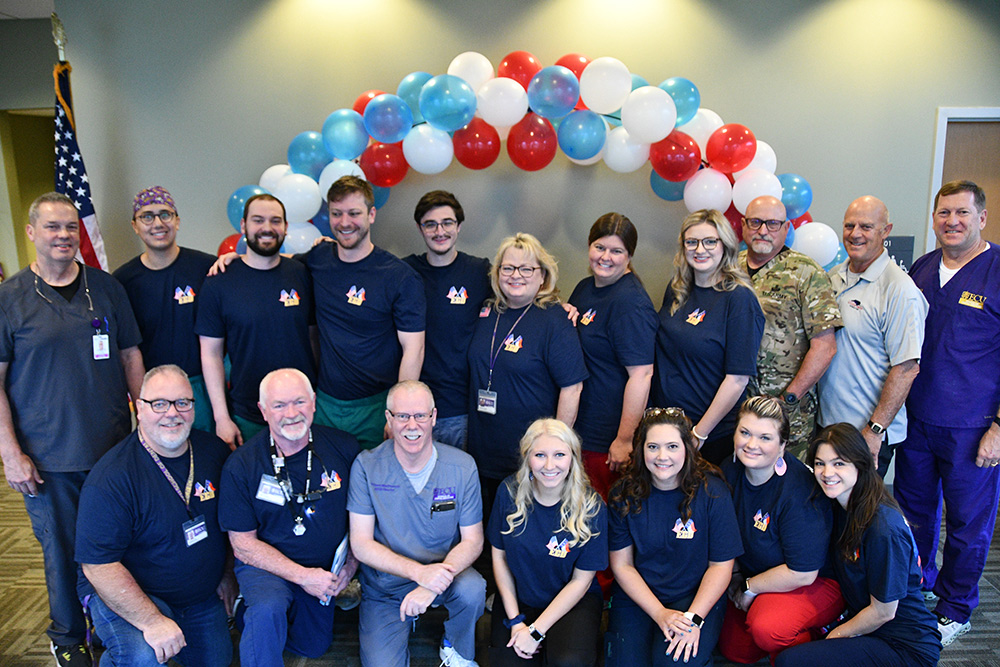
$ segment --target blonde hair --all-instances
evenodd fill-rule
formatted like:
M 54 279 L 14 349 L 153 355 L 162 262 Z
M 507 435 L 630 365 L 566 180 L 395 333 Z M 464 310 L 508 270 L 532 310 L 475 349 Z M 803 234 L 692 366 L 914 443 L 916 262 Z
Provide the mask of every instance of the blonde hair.
M 504 312 L 509 306 L 506 297 L 500 289 L 499 276 L 500 266 L 506 251 L 513 248 L 529 254 L 538 263 L 543 273 L 543 281 L 533 301 L 533 305 L 543 309 L 552 304 L 559 302 L 559 292 L 556 285 L 558 277 L 557 261 L 532 234 L 524 233 L 519 233 L 503 239 L 497 252 L 491 268 L 490 276 L 491 286 L 495 296 L 492 302 L 498 312 Z
M 675 272 L 670 284 L 673 295 L 670 311 L 671 316 L 686 302 L 694 283 L 694 273 L 686 258 L 684 243 L 685 232 L 692 227 L 701 224 L 709 224 L 715 227 L 722 243 L 723 253 L 717 272 L 717 279 L 712 288 L 718 291 L 733 291 L 740 286 L 747 288 L 756 296 L 749 278 L 738 262 L 739 248 L 737 237 L 722 213 L 713 209 L 703 209 L 690 214 L 683 220 L 678 237 L 678 247 L 673 260 Z
M 520 441 L 520 465 L 512 483 L 508 482 L 510 494 L 514 501 L 514 512 L 506 517 L 508 528 L 502 534 L 509 534 L 525 524 L 534 502 L 529 461 L 529 454 L 536 441 L 543 436 L 553 437 L 565 443 L 570 449 L 572 462 L 567 478 L 563 485 L 560 501 L 560 522 L 559 531 L 567 531 L 572 536 L 571 547 L 582 545 L 597 534 L 592 531 L 590 522 L 598 513 L 603 501 L 593 488 L 583 467 L 580 438 L 572 429 L 559 420 L 549 418 L 537 419 L 530 425 Z

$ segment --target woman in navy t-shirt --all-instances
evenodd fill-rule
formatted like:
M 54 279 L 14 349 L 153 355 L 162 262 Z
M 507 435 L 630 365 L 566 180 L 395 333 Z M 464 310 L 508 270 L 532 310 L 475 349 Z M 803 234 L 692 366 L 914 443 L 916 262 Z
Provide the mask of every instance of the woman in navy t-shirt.
M 941 646 L 935 617 L 924 605 L 921 589 L 921 571 L 914 539 L 897 503 L 888 492 L 873 465 L 873 459 L 864 439 L 854 426 L 842 422 L 823 429 L 813 441 L 807 459 L 813 462 L 816 482 L 826 497 L 835 500 L 833 563 L 849 612 L 848 619 L 831 630 L 824 641 L 811 642 L 785 651 L 776 659 L 778 667 L 801 665 L 816 667 L 831 665 L 868 664 L 910 666 L 938 664 Z
M 490 664 L 496 667 L 525 664 L 525 658 L 551 665 L 596 665 L 602 598 L 594 574 L 608 565 L 607 514 L 603 501 L 590 485 L 583 470 L 579 437 L 566 424 L 554 419 L 538 419 L 530 425 L 520 442 L 520 467 L 499 488 L 488 525 L 494 571 L 499 596 L 493 607 L 490 647 Z

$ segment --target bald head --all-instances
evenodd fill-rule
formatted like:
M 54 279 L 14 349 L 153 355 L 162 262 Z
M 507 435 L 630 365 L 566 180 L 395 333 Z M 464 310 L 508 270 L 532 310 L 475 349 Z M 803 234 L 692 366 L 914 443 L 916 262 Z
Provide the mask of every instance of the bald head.
M 871 265 L 884 251 L 884 243 L 892 228 L 887 207 L 880 199 L 870 195 L 857 198 L 850 204 L 845 214 L 843 226 L 843 242 L 849 258 L 849 267 L 852 272 L 861 273 Z
M 767 220 L 771 219 L 784 221 L 786 218 L 786 209 L 782 202 L 777 198 L 769 195 L 765 195 L 756 198 L 749 203 L 746 210 L 745 218 L 757 218 Z
M 785 207 L 779 199 L 766 195 L 755 198 L 748 204 L 743 221 L 743 239 L 748 247 L 747 260 L 750 268 L 757 269 L 768 262 L 781 251 L 784 246 L 788 231 Z
M 889 222 L 889 213 L 886 204 L 876 197 L 869 195 L 856 198 L 849 206 L 845 215 L 845 221 L 848 217 L 863 218 L 882 225 L 887 225 Z

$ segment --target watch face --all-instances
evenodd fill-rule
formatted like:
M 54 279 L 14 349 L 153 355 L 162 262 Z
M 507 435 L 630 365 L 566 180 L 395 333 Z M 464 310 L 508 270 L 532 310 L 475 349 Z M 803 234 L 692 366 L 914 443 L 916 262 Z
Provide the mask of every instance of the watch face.
M 797 395 L 791 393 L 787 393 L 784 395 L 784 399 L 787 404 L 793 405 L 797 403 L 798 399 Z

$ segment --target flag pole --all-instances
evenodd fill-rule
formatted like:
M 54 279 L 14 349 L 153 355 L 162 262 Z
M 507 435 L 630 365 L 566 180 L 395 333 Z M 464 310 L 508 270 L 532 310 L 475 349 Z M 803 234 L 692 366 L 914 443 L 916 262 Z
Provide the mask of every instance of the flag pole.
M 68 41 L 64 27 L 57 14 L 54 11 L 51 15 L 52 33 L 53 39 L 58 51 L 58 58 L 60 62 L 65 61 L 65 47 Z

